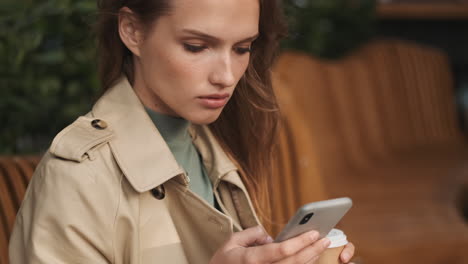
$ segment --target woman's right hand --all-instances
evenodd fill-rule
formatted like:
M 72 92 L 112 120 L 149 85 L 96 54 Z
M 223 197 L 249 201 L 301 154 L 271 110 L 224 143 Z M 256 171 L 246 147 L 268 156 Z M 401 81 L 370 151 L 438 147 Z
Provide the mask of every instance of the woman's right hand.
M 240 264 L 238 263 L 248 264 L 252 263 L 259 264 L 287 264 L 291 263 L 310 264 L 314 263 L 325 249 L 329 246 L 330 242 L 327 238 L 317 241 L 319 234 L 315 231 L 308 232 L 279 243 L 274 243 L 262 227 L 257 226 L 233 234 L 229 240 L 217 251 L 211 260 L 209 264 Z

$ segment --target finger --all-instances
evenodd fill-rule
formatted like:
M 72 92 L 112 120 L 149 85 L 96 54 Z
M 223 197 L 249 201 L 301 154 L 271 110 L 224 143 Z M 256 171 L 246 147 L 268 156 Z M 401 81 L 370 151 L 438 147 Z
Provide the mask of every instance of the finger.
M 261 246 L 249 248 L 249 256 L 252 263 L 269 263 L 279 261 L 295 254 L 301 250 L 317 241 L 319 233 L 315 231 L 311 231 L 279 243 L 272 243 Z
M 317 259 L 318 259 L 323 252 L 327 249 L 330 244 L 330 240 L 328 238 L 324 238 L 309 246 L 308 246 L 300 251 L 298 253 L 288 257 L 275 263 L 279 264 L 302 263 L 312 263 Z
M 316 260 L 317 262 L 320 257 L 320 256 L 321 255 L 317 256 L 312 259 L 308 262 L 305 264 L 312 264 L 316 263 Z
M 355 251 L 355 247 L 352 243 L 348 243 L 343 250 L 340 256 L 341 259 L 343 263 L 348 263 L 351 259 L 353 256 Z
M 259 226 L 255 226 L 233 234 L 231 238 L 228 242 L 231 248 L 234 247 L 247 247 L 252 246 L 258 244 L 264 244 L 269 241 L 272 241 L 271 237 L 267 234 L 263 227 Z
M 271 236 L 267 235 L 263 240 L 259 241 L 258 240 L 255 244 L 255 246 L 265 245 L 266 244 L 273 243 L 274 241 L 274 240 Z
M 258 241 L 257 240 L 255 244 L 254 245 L 254 246 L 258 246 L 268 244 L 274 242 L 274 239 L 269 235 L 268 234 L 268 233 L 264 228 L 263 226 L 259 226 L 261 229 L 262 227 L 263 232 L 265 235 L 263 241 L 262 239 Z

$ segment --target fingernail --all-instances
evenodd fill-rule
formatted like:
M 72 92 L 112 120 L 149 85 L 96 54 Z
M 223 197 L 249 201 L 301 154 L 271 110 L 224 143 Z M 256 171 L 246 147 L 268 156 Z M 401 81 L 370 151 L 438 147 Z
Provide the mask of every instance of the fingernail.
M 315 231 L 312 231 L 310 235 L 311 240 L 314 241 L 318 239 L 319 235 L 319 233 Z
M 269 235 L 266 239 L 266 243 L 272 243 L 274 241 L 272 237 L 270 236 Z
M 346 263 L 348 262 L 350 257 L 348 253 L 343 253 L 342 256 L 343 261 Z
M 322 243 L 322 244 L 324 248 L 328 248 L 328 247 L 331 243 L 331 241 L 327 238 L 325 238 Z

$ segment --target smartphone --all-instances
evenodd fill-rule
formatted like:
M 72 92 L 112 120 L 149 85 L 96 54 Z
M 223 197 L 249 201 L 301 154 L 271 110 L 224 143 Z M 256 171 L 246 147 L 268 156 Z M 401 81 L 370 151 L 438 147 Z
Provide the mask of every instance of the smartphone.
M 298 209 L 295 215 L 290 220 L 285 227 L 276 238 L 274 242 L 280 242 L 296 236 L 306 232 L 314 230 L 318 231 L 320 235 L 319 238 L 322 238 L 326 236 L 348 211 L 352 205 L 352 200 L 347 197 L 321 201 L 307 204 Z

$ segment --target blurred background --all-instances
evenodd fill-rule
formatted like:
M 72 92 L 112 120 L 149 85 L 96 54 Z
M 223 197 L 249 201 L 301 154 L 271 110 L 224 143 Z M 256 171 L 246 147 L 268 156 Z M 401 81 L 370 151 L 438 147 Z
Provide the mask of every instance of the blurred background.
M 274 84 L 282 112 L 281 142 L 271 186 L 274 204 L 271 222 L 264 225 L 275 235 L 299 206 L 309 202 L 349 195 L 354 201 L 354 206 L 339 225 L 357 246 L 355 263 L 421 263 L 468 264 L 464 251 L 468 246 L 468 151 L 466 140 L 468 125 L 468 0 L 284 0 L 284 6 L 290 28 L 289 38 L 282 43 L 282 51 L 273 71 Z M 56 133 L 90 109 L 100 92 L 96 72 L 96 53 L 92 27 L 96 9 L 94 0 L 38 0 L 24 1 L 2 0 L 0 6 L 0 154 L 0 264 L 7 263 L 6 249 L 12 225 L 34 167 Z

